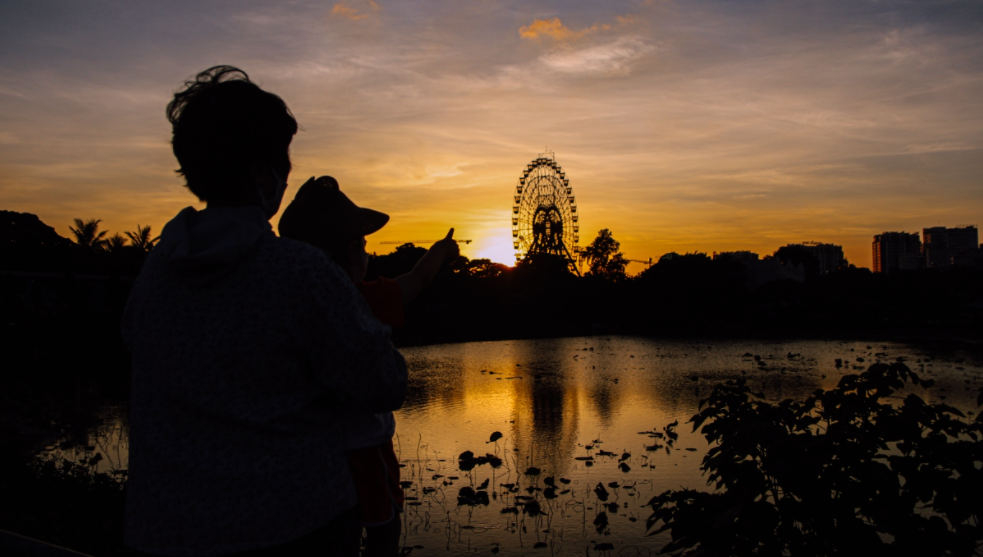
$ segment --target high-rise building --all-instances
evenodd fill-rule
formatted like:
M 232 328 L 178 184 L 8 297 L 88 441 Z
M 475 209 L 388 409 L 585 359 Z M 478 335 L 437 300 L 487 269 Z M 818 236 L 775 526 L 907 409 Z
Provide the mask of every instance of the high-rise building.
M 790 244 L 790 246 L 795 245 L 802 247 L 807 252 L 811 254 L 819 263 L 819 271 L 820 275 L 825 275 L 838 269 L 846 263 L 842 246 L 827 243 L 811 242 L 804 242 L 801 244 Z
M 921 242 L 917 233 L 895 232 L 885 232 L 879 235 L 875 235 L 872 246 L 873 252 L 873 272 L 888 273 L 895 270 L 906 269 L 916 269 L 920 267 Z
M 922 252 L 926 266 L 936 268 L 942 268 L 952 266 L 953 258 L 971 253 L 978 248 L 979 242 L 978 229 L 974 224 L 955 228 L 937 227 L 923 229 L 922 236 Z

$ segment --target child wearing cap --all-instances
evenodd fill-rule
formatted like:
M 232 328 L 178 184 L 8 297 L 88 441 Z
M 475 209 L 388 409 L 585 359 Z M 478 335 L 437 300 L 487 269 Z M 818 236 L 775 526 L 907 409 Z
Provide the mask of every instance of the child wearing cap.
M 378 231 L 388 222 L 389 216 L 380 212 L 356 206 L 340 189 L 336 180 L 328 175 L 316 179 L 312 177 L 300 188 L 294 199 L 284 212 L 279 223 L 280 236 L 303 241 L 321 248 L 347 273 L 375 315 L 383 323 L 399 329 L 403 323 L 403 306 L 410 302 L 434 277 L 444 260 L 459 255 L 459 249 L 451 228 L 446 237 L 433 245 L 410 272 L 393 279 L 381 278 L 372 282 L 363 282 L 368 262 L 365 236 Z M 362 523 L 366 530 L 365 556 L 398 555 L 400 524 L 398 514 L 403 508 L 403 492 L 399 482 L 399 466 L 392 444 L 395 422 L 392 412 L 378 414 L 353 414 L 346 418 L 346 443 L 349 465 L 359 498 Z

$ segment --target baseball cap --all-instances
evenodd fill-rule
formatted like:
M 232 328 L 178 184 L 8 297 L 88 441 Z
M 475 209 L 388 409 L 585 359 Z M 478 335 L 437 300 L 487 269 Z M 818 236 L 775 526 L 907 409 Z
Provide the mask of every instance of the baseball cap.
M 278 225 L 280 236 L 307 242 L 330 252 L 343 248 L 345 244 L 356 238 L 374 233 L 383 227 L 391 217 L 384 213 L 355 205 L 340 189 L 338 182 L 332 176 L 323 176 L 318 178 L 311 177 L 298 191 L 294 199 L 283 212 Z

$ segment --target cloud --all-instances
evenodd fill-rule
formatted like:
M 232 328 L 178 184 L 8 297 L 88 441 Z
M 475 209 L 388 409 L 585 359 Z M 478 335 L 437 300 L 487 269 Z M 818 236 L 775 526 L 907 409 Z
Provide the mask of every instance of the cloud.
M 359 20 L 369 17 L 373 13 L 379 12 L 381 8 L 377 3 L 372 0 L 367 0 L 367 4 L 371 13 L 367 13 L 356 8 L 349 6 L 342 2 L 340 2 L 334 5 L 331 12 L 332 16 L 344 17 L 353 20 Z
M 579 49 L 565 49 L 551 52 L 543 55 L 540 59 L 546 66 L 554 70 L 566 73 L 622 75 L 627 74 L 630 70 L 630 65 L 656 48 L 638 38 L 620 38 L 610 43 Z
M 543 36 L 548 36 L 558 40 L 564 40 L 581 37 L 589 31 L 587 30 L 575 31 L 564 25 L 558 16 L 551 19 L 536 19 L 531 24 L 521 27 L 519 31 L 520 37 L 527 39 L 537 39 Z
M 574 30 L 564 25 L 558 16 L 551 19 L 536 19 L 528 25 L 522 26 L 519 30 L 520 38 L 534 40 L 545 36 L 560 41 L 575 39 L 600 31 L 607 31 L 613 28 L 612 24 L 604 23 L 596 23 L 591 26 L 578 30 Z M 619 26 L 627 26 L 637 23 L 638 17 L 632 14 L 616 17 Z
M 65 235 L 72 217 L 99 218 L 113 231 L 150 223 L 157 230 L 182 207 L 195 202 L 176 175 L 163 108 L 183 78 L 212 63 L 233 62 L 287 102 L 305 129 L 294 138 L 290 197 L 308 175 L 334 174 L 356 201 L 393 214 L 385 240 L 446 234 L 445 222 L 476 242 L 509 225 L 513 186 L 526 162 L 547 145 L 554 148 L 578 196 L 584 243 L 599 229 L 613 227 L 626 253 L 646 257 L 668 252 L 750 249 L 764 254 L 787 242 L 808 239 L 842 242 L 852 262 L 869 265 L 871 233 L 977 220 L 983 209 L 983 102 L 983 42 L 973 10 L 950 4 L 941 9 L 836 0 L 818 6 L 790 3 L 668 2 L 580 3 L 558 18 L 516 14 L 499 3 L 417 0 L 374 5 L 365 0 L 332 0 L 328 3 L 197 3 L 179 18 L 153 3 L 140 4 L 141 18 L 126 18 L 122 0 L 94 4 L 54 3 L 49 15 L 37 18 L 28 0 L 0 3 L 0 208 L 34 212 Z

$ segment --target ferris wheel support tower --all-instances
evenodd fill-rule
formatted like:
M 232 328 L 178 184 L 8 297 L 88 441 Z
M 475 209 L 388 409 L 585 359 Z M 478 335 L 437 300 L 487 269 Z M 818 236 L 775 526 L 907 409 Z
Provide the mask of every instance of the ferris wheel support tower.
M 517 183 L 515 192 L 512 217 L 513 246 L 516 252 L 516 263 L 533 254 L 551 254 L 564 258 L 573 273 L 580 274 L 577 263 L 579 252 L 579 219 L 575 197 L 565 173 L 555 160 L 555 153 L 547 150 L 527 165 Z

